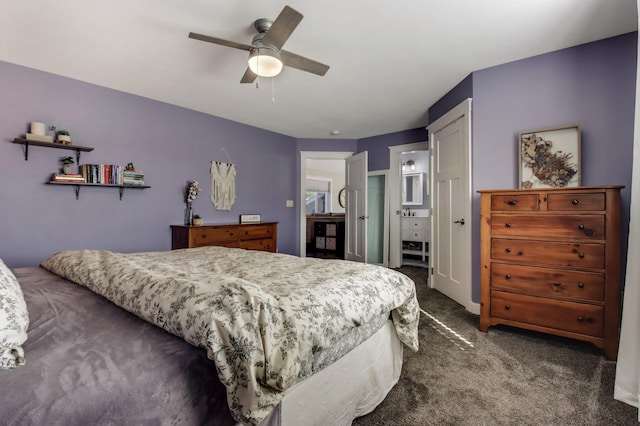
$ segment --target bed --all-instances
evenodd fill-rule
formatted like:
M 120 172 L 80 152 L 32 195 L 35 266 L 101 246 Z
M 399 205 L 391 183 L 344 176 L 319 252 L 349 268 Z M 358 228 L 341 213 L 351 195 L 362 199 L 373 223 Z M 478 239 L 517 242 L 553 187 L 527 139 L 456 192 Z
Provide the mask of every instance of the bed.
M 353 419 L 374 410 L 398 380 L 402 364 L 403 344 L 417 351 L 418 310 L 413 282 L 398 272 L 374 266 L 334 260 L 304 259 L 286 255 L 215 247 L 204 247 L 166 252 L 124 254 L 90 250 L 67 251 L 54 255 L 38 268 L 18 268 L 13 271 L 23 293 L 29 315 L 28 339 L 23 343 L 25 364 L 0 373 L 3 392 L 0 417 L 9 424 L 248 424 L 277 425 L 350 424 Z

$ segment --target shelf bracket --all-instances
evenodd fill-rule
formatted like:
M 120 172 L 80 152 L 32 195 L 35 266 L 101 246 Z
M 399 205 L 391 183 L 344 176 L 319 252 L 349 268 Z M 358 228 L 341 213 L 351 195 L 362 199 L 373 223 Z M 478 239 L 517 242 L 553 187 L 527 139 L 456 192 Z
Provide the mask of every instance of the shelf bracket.
M 76 200 L 78 200 L 79 199 L 80 185 L 74 185 Z
M 28 151 L 29 145 L 30 144 L 26 143 L 24 145 L 24 151 L 25 161 L 28 161 Z
M 123 186 L 122 188 L 121 186 L 119 189 L 120 202 L 121 201 L 123 196 L 124 190 Z
M 76 163 L 79 167 L 80 161 L 80 157 L 81 153 L 79 149 L 74 150 L 76 151 Z

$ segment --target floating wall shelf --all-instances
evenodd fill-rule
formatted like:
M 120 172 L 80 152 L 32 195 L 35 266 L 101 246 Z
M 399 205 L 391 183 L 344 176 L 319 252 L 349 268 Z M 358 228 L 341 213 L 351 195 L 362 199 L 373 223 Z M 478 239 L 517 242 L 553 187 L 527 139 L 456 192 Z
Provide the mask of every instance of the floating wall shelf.
M 92 147 L 88 147 L 76 145 L 68 145 L 50 142 L 45 142 L 39 141 L 29 140 L 22 138 L 15 138 L 12 143 L 21 144 L 25 146 L 24 151 L 25 161 L 28 161 L 28 151 L 30 145 L 51 148 L 59 149 L 72 150 L 76 151 L 76 163 L 79 164 L 80 156 L 80 151 L 89 152 L 95 149 Z
M 123 194 L 125 189 L 142 189 L 151 188 L 147 185 L 122 185 L 106 184 L 86 183 L 64 182 L 47 182 L 47 184 L 58 185 L 71 185 L 75 187 L 76 199 L 79 199 L 80 186 L 102 187 L 119 188 L 119 192 L 120 200 L 122 200 Z

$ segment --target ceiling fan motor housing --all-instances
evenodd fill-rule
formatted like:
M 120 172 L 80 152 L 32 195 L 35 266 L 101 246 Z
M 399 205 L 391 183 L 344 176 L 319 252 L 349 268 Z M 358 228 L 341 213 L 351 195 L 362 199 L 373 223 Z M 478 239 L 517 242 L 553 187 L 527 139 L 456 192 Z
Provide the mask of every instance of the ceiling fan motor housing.
M 254 26 L 256 30 L 260 33 L 266 33 L 271 27 L 274 21 L 266 18 L 261 18 L 254 21 Z

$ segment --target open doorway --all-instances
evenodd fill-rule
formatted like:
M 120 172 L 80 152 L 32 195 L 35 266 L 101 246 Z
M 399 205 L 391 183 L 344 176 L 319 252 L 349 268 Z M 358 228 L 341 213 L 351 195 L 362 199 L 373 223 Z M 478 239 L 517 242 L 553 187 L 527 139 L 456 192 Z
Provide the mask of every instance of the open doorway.
M 300 240 L 300 257 L 344 258 L 345 220 L 345 210 L 340 199 L 341 191 L 345 186 L 345 159 L 353 155 L 353 152 L 301 152 L 300 195 L 300 221 L 301 225 Z
M 429 158 L 428 151 L 422 150 L 413 150 L 408 152 L 403 152 L 399 155 L 401 174 L 400 192 L 401 196 L 401 253 L 402 265 L 407 265 L 429 268 L 430 215 L 429 184 Z
M 303 152 L 301 153 L 300 176 L 300 257 L 344 258 L 347 250 L 346 202 L 348 198 L 346 168 L 348 159 L 356 159 L 352 152 Z M 366 220 L 366 238 L 362 242 L 370 256 L 365 262 L 388 266 L 389 220 L 389 175 L 387 171 L 366 172 L 366 159 L 363 179 L 367 180 L 364 190 L 369 208 L 368 212 L 352 214 L 352 217 L 363 216 L 359 218 Z M 350 189 L 353 190 L 355 184 L 352 180 Z M 360 204 L 356 202 L 352 206 Z
M 430 230 L 430 200 L 428 195 L 423 194 L 423 200 L 422 204 L 403 206 L 403 175 L 402 165 L 412 159 L 407 155 L 415 155 L 414 163 L 405 164 L 405 173 L 422 172 L 423 184 L 423 191 L 429 191 L 430 182 L 429 143 L 425 141 L 416 143 L 393 146 L 389 147 L 390 153 L 389 184 L 390 189 L 389 210 L 389 268 L 400 268 L 403 263 L 403 253 L 402 218 L 408 214 L 428 217 L 427 222 Z M 410 187 L 412 194 L 414 191 L 413 180 Z M 425 244 L 425 252 L 429 243 L 428 238 Z M 421 163 L 424 158 L 426 163 Z M 430 232 L 426 235 L 430 237 Z M 417 158 L 420 162 L 416 163 Z

